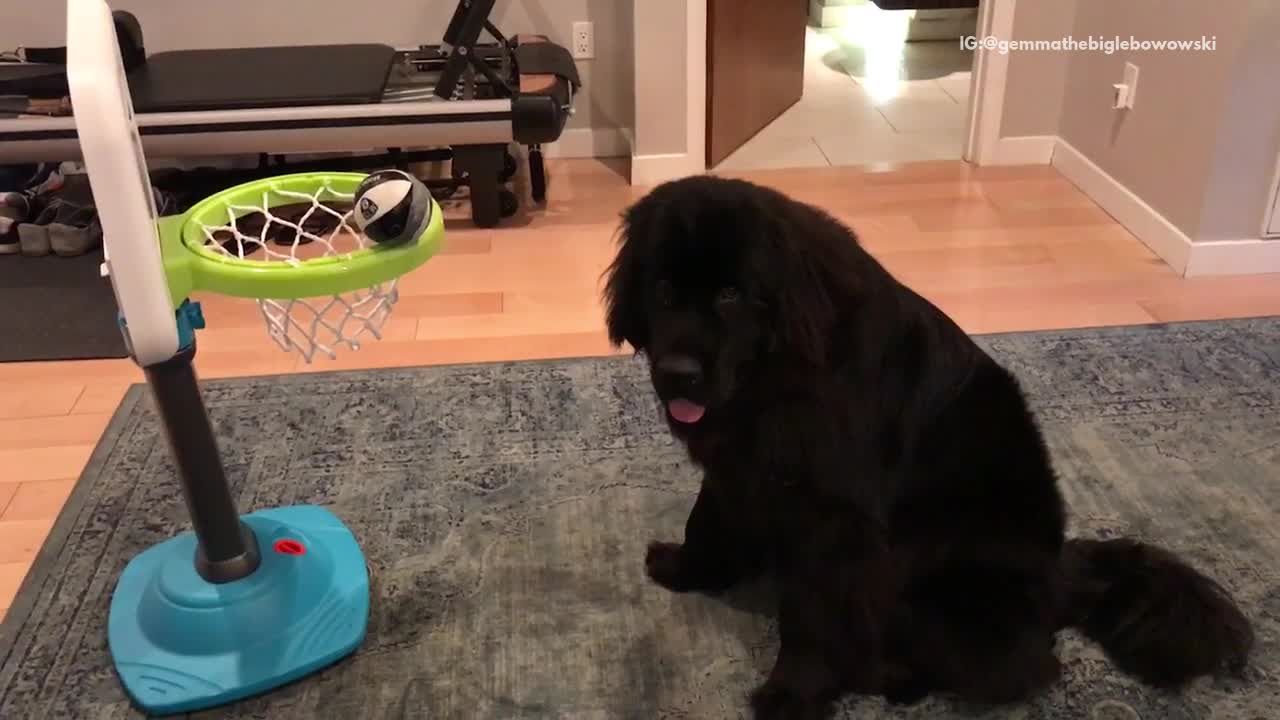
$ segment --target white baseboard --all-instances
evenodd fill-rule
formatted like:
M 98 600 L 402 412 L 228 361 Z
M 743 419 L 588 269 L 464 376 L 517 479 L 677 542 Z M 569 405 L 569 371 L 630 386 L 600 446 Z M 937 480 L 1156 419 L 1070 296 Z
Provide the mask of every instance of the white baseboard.
M 631 155 L 630 130 L 625 128 L 573 128 L 562 131 L 558 141 L 543 146 L 544 158 L 581 158 L 626 157 Z
M 1064 140 L 1057 138 L 1052 157 L 1052 165 L 1063 175 L 1182 276 L 1229 275 L 1280 272 L 1280 241 L 1257 238 L 1232 241 L 1195 242 L 1160 213 Z
M 1280 273 L 1280 239 L 1259 239 L 1253 239 L 1200 242 L 1192 244 L 1184 277 L 1267 273 Z
M 1148 204 L 1064 140 L 1058 138 L 1052 157 L 1052 165 L 1083 192 L 1181 275 L 1186 273 L 1192 243 L 1189 237 Z
M 702 173 L 706 170 L 704 161 L 687 153 L 640 155 L 632 157 L 630 184 L 634 186 L 654 186 L 667 181 Z
M 1057 136 L 1014 136 L 1000 138 L 988 157 L 980 164 L 987 165 L 1014 165 L 1049 164 L 1053 155 L 1055 146 L 1058 140 Z

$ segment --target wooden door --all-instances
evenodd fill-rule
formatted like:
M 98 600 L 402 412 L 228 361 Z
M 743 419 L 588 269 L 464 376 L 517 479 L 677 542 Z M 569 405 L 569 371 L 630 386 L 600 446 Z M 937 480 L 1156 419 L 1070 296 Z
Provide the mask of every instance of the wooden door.
M 808 0 L 707 0 L 707 167 L 712 168 L 801 98 L 804 80 L 805 42 L 808 10 Z

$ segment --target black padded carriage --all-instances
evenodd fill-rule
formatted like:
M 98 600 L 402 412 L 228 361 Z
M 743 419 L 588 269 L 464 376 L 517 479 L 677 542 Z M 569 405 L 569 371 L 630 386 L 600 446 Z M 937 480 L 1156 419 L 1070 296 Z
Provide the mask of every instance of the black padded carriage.
M 517 209 L 516 195 L 505 187 L 518 170 L 510 143 L 528 146 L 530 186 L 535 203 L 544 201 L 547 183 L 540 145 L 558 140 L 562 133 L 581 82 L 570 52 L 543 36 L 504 37 L 488 19 L 495 0 L 460 0 L 441 43 L 401 52 L 381 43 L 185 50 L 145 55 L 140 26 L 130 14 L 117 10 L 117 29 L 127 61 L 129 88 L 144 149 L 152 157 L 258 154 L 265 165 L 284 154 L 377 151 L 402 170 L 415 161 L 448 160 L 453 177 L 424 180 L 440 198 L 467 187 L 474 222 L 489 228 Z M 39 117 L 29 114 L 0 121 L 0 162 L 78 160 L 79 152 L 74 122 L 65 114 Z M 48 62 L 30 64 L 31 82 L 56 95 L 64 49 L 52 48 L 40 51 Z M 263 173 L 300 165 L 278 162 Z M 479 43 L 482 30 L 493 36 L 494 43 Z M 323 161 L 322 169 L 337 169 L 338 161 Z

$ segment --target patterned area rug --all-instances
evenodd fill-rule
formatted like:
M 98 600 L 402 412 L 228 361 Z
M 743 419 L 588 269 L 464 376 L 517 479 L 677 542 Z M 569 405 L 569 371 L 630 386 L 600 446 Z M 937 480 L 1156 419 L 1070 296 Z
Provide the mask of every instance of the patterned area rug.
M 776 640 L 765 596 L 747 589 L 726 601 L 670 594 L 645 581 L 642 551 L 652 537 L 678 539 L 698 481 L 661 424 L 642 367 L 629 357 L 241 379 L 206 383 L 207 397 L 242 509 L 319 502 L 337 510 L 363 542 L 371 566 L 374 596 L 369 637 L 355 656 L 292 686 L 199 717 L 295 719 L 312 718 L 744 718 L 744 698 L 772 663 Z M 1058 650 L 1066 665 L 1065 680 L 1039 701 L 979 715 L 994 720 L 1262 720 L 1280 709 L 1280 319 L 981 337 L 980 341 L 1021 376 L 1045 425 L 1081 535 L 1136 534 L 1183 552 L 1241 596 L 1260 633 L 1256 661 L 1243 680 L 1203 681 L 1181 696 L 1151 692 L 1121 675 L 1092 646 L 1065 632 Z M 115 418 L 0 633 L 0 717 L 16 720 L 139 718 L 124 698 L 107 660 L 104 631 L 110 591 L 127 559 L 185 528 L 186 514 L 162 434 L 144 388 L 133 389 Z M 936 699 L 903 711 L 866 698 L 847 701 L 840 713 L 845 718 L 959 718 L 970 712 Z

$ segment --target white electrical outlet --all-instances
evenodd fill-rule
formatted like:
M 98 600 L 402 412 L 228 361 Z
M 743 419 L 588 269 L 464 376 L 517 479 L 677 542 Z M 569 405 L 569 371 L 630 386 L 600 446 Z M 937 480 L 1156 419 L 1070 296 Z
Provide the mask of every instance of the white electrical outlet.
M 1130 62 L 1125 64 L 1122 82 L 1113 84 L 1114 91 L 1113 104 L 1113 109 L 1133 109 L 1138 77 L 1138 67 Z
M 1125 106 L 1131 110 L 1134 106 L 1138 83 L 1139 71 L 1139 67 L 1130 62 L 1126 62 L 1124 68 L 1123 83 L 1127 88 L 1127 94 Z
M 573 24 L 572 48 L 572 56 L 577 59 L 590 59 L 594 57 L 594 40 L 593 21 L 580 21 Z

